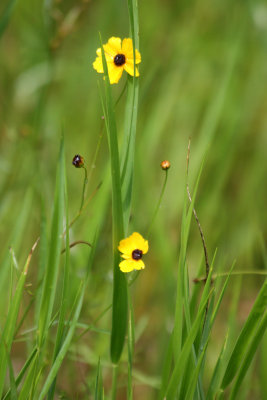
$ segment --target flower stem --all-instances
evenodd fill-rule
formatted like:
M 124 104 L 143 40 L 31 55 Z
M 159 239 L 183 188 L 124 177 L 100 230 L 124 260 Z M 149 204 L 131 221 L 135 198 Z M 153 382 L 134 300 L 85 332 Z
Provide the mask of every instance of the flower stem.
M 267 275 L 267 271 L 259 270 L 250 270 L 246 271 L 233 271 L 231 274 L 231 276 L 236 275 L 258 275 L 265 276 Z M 227 272 L 225 273 L 221 273 L 215 274 L 212 276 L 212 280 L 223 277 L 228 276 L 229 273 Z M 192 279 L 194 283 L 204 282 L 206 281 L 206 277 L 201 277 L 199 278 Z
M 112 391 L 111 398 L 112 400 L 116 400 L 117 383 L 118 371 L 118 364 L 113 364 L 112 379 Z
M 92 180 L 91 179 L 92 174 L 94 167 L 95 169 L 96 162 L 99 152 L 103 136 L 104 130 L 104 117 L 101 118 L 103 119 L 102 121 L 100 129 L 99 136 L 95 152 L 93 160 L 89 173 L 88 181 Z M 115 108 L 121 99 L 126 89 L 127 85 L 127 80 L 122 90 L 115 103 Z
M 146 235 L 148 238 L 150 234 L 155 220 L 157 216 L 162 200 L 165 190 L 167 182 L 168 174 L 168 170 L 169 169 L 165 170 L 165 177 L 164 181 L 160 195 L 159 199 L 154 212 L 150 225 L 147 231 Z
M 80 214 L 81 212 L 84 204 L 85 196 L 86 185 L 88 182 L 87 175 L 87 171 L 86 167 L 83 167 L 85 173 L 84 178 L 83 189 L 82 194 L 81 205 L 79 211 Z

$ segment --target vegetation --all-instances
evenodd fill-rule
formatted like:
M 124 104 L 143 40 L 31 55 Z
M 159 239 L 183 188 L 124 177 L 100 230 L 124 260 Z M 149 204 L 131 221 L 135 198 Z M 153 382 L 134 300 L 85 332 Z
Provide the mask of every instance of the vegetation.
M 0 399 L 7 399 L 186 399 L 267 399 L 267 292 L 266 211 L 266 118 L 267 7 L 264 1 L 214 0 L 137 2 L 132 0 L 69 0 L 63 1 L 3 0 L 0 5 L 0 136 L 1 143 L 0 220 L 1 247 L 0 252 Z M 111 36 L 132 39 L 133 47 L 141 52 L 140 77 L 123 74 L 118 84 L 111 85 L 103 46 Z M 145 269 L 124 274 L 120 269 L 119 242 L 134 232 L 140 233 L 149 242 L 149 251 L 144 257 Z M 102 49 L 103 74 L 98 74 L 93 68 L 97 47 Z M 161 167 L 162 160 L 170 160 L 169 170 Z

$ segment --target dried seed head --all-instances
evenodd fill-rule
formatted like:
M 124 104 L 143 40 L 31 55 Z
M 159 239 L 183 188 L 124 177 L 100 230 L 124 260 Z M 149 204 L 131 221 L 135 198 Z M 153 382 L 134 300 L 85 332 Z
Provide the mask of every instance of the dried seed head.
M 167 170 L 169 169 L 171 165 L 169 161 L 167 160 L 165 160 L 161 162 L 161 167 L 163 170 Z

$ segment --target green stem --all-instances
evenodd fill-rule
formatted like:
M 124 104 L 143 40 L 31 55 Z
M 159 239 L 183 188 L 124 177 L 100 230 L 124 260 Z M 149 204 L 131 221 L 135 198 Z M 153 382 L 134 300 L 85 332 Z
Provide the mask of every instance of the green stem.
M 92 174 L 94 167 L 95 169 L 96 162 L 99 152 L 103 136 L 104 130 L 104 119 L 101 124 L 99 136 L 95 152 L 93 160 L 89 174 L 88 181 L 92 180 L 91 179 Z M 121 99 L 126 89 L 127 85 L 127 80 L 118 98 L 115 103 L 115 108 Z
M 158 202 L 153 215 L 150 225 L 147 231 L 146 237 L 149 237 L 150 234 L 155 220 L 157 216 L 162 200 L 165 190 L 167 182 L 168 174 L 168 170 L 169 169 L 165 170 L 165 178 L 160 195 Z
M 117 383 L 118 371 L 118 366 L 117 364 L 113 364 L 112 379 L 112 394 L 111 398 L 112 400 L 116 400 Z
M 81 205 L 79 211 L 80 214 L 81 212 L 84 204 L 85 196 L 86 184 L 88 183 L 87 172 L 87 171 L 86 167 L 83 167 L 85 175 L 84 178 L 83 188 L 82 195 Z
M 253 270 L 249 271 L 235 271 L 231 272 L 231 276 L 234 275 L 258 275 L 265 276 L 267 275 L 267 271 L 257 270 Z M 214 274 L 212 277 L 212 279 L 220 278 L 223 277 L 228 276 L 229 272 L 225 272 L 227 273 L 222 273 Z M 202 282 L 206 280 L 206 277 L 201 277 L 203 278 L 196 278 L 192 281 L 195 283 L 197 283 Z

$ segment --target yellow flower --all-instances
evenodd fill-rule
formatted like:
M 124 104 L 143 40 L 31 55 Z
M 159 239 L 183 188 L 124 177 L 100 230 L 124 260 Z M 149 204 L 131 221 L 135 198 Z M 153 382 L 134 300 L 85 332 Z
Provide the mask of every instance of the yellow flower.
M 126 38 L 121 41 L 121 39 L 117 37 L 111 37 L 108 41 L 108 43 L 103 45 L 103 47 L 105 54 L 108 70 L 109 79 L 111 84 L 117 83 L 121 77 L 123 70 L 124 70 L 132 76 L 134 76 L 134 59 L 132 39 Z M 103 73 L 104 71 L 102 61 L 102 52 L 100 47 L 96 50 L 97 57 L 93 64 L 93 68 L 99 73 Z M 138 64 L 141 62 L 141 56 L 138 50 L 135 50 L 135 63 Z M 135 69 L 135 76 L 139 77 L 139 72 L 136 66 Z
M 118 250 L 122 253 L 121 256 L 124 260 L 119 264 L 120 270 L 123 272 L 130 272 L 134 270 L 140 270 L 145 268 L 144 262 L 142 260 L 142 256 L 148 252 L 148 241 L 143 238 L 139 233 L 135 232 L 127 238 L 120 241 L 118 248 Z

